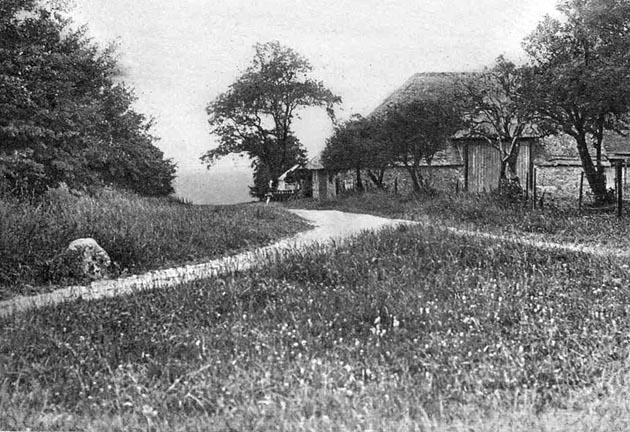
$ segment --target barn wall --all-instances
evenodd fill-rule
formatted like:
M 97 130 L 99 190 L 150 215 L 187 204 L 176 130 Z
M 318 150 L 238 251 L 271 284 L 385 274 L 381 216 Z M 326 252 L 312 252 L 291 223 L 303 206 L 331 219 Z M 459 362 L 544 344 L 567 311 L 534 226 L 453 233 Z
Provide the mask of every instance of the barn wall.
M 501 159 L 501 152 L 494 147 L 484 142 L 473 141 L 467 143 L 468 147 L 468 191 L 476 193 L 483 192 L 489 192 L 498 188 L 500 175 Z M 527 185 L 530 177 L 531 165 L 531 142 L 527 141 L 521 143 L 517 165 L 517 175 L 523 188 Z
M 463 171 L 463 166 L 436 166 L 428 167 L 424 166 L 419 168 L 420 175 L 429 180 L 430 185 L 436 189 L 444 191 L 449 191 L 462 190 L 464 182 Z M 393 192 L 397 183 L 398 192 L 403 193 L 413 192 L 412 182 L 408 172 L 404 167 L 394 167 L 386 170 L 383 181 L 387 190 Z M 341 191 L 356 189 L 356 172 L 353 170 L 342 172 L 338 174 L 338 183 Z M 366 170 L 361 170 L 361 176 L 364 186 L 368 190 L 372 190 L 377 189 L 369 177 Z
M 578 199 L 581 174 L 583 170 L 581 166 L 568 166 L 564 165 L 558 166 L 551 166 L 541 165 L 536 167 L 536 183 L 539 193 L 543 191 L 551 197 L 570 198 Z M 614 184 L 615 176 L 614 167 L 606 167 L 605 171 L 607 188 L 615 188 Z M 584 177 L 584 193 L 589 195 L 590 189 L 587 180 Z M 624 172 L 624 179 L 627 179 L 627 172 Z

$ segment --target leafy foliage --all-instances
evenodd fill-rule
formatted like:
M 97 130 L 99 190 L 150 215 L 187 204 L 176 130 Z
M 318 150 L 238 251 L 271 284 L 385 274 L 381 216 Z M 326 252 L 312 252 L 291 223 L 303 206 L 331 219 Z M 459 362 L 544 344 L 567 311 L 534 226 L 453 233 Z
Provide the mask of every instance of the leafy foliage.
M 335 127 L 333 134 L 326 142 L 326 146 L 322 154 L 322 163 L 331 170 L 344 170 L 355 169 L 357 176 L 357 187 L 361 190 L 363 183 L 361 176 L 361 170 L 366 168 L 371 181 L 379 188 L 383 188 L 383 177 L 385 170 L 392 161 L 392 156 L 381 137 L 383 123 L 380 118 L 374 117 L 365 118 L 359 115 L 355 115 L 348 121 Z
M 419 171 L 420 162 L 424 159 L 429 165 L 437 152 L 445 148 L 449 139 L 462 127 L 462 118 L 455 102 L 454 95 L 450 89 L 443 90 L 437 89 L 433 95 L 418 99 L 409 102 L 388 107 L 383 116 L 383 125 L 380 135 L 385 142 L 394 163 L 404 166 L 410 174 L 414 191 L 419 192 L 422 188 L 427 186 Z
M 499 180 L 499 189 L 505 189 L 510 184 L 510 180 L 517 179 L 516 167 L 520 148 L 520 140 L 525 137 L 540 134 L 536 129 L 537 114 L 530 99 L 524 90 L 524 70 L 500 55 L 492 67 L 485 68 L 481 73 L 465 74 L 456 81 L 457 92 L 459 97 L 467 136 L 483 139 L 498 150 L 501 155 L 501 162 Z
M 102 49 L 88 39 L 85 28 L 74 29 L 69 21 L 57 13 L 30 1 L 16 0 L 2 4 L 6 11 L 0 16 L 0 164 L 5 189 L 17 194 L 39 194 L 47 187 L 57 187 L 62 181 L 74 189 L 107 182 L 148 195 L 163 195 L 171 193 L 175 168 L 154 145 L 155 138 L 150 133 L 151 122 L 132 109 L 133 95 L 123 84 L 115 83 L 118 72 L 113 45 Z
M 251 64 L 246 70 L 230 87 L 228 91 L 220 95 L 206 107 L 213 134 L 218 135 L 220 142 L 219 146 L 207 152 L 202 158 L 209 166 L 218 159 L 229 154 L 246 152 L 252 158 L 256 176 L 252 195 L 261 198 L 267 191 L 268 180 L 273 181 L 291 166 L 304 161 L 305 150 L 291 129 L 294 118 L 302 108 L 324 106 L 332 118 L 334 104 L 340 102 L 340 98 L 336 96 L 320 82 L 308 77 L 313 68 L 308 61 L 290 48 L 283 46 L 276 42 L 255 45 L 256 52 Z
M 630 83 L 627 78 L 627 72 L 630 68 L 630 4 L 624 1 L 612 0 L 570 0 L 560 3 L 559 10 L 565 15 L 563 20 L 547 17 L 525 41 L 525 47 L 533 64 L 529 72 L 529 95 L 535 103 L 537 111 L 542 114 L 551 130 L 568 134 L 575 140 L 585 173 L 592 191 L 599 201 L 607 201 L 606 185 L 602 160 L 602 142 L 604 130 L 609 129 L 620 131 L 629 128 L 628 115 L 630 108 Z M 594 148 L 594 162 L 588 147 Z

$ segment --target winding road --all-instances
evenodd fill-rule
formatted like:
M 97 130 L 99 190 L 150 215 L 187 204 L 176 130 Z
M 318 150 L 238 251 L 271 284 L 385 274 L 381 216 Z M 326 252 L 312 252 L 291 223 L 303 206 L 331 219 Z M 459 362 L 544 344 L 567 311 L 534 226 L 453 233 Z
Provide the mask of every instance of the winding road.
M 0 302 L 0 318 L 28 310 L 80 299 L 89 300 L 117 296 L 150 289 L 170 287 L 197 280 L 210 278 L 235 271 L 243 270 L 263 264 L 271 258 L 279 259 L 297 249 L 316 244 L 325 247 L 333 243 L 337 243 L 367 230 L 378 230 L 384 227 L 415 223 L 410 221 L 390 219 L 369 215 L 327 210 L 288 210 L 308 221 L 314 228 L 268 246 L 199 264 L 154 271 L 124 278 L 94 282 L 87 286 L 71 286 L 48 293 L 34 296 L 22 296 Z
M 87 286 L 71 286 L 48 293 L 34 296 L 23 296 L 0 302 L 0 318 L 28 310 L 80 299 L 89 300 L 122 295 L 145 290 L 170 287 L 197 280 L 206 279 L 254 267 L 268 263 L 270 259 L 280 259 L 297 250 L 314 245 L 328 248 L 364 231 L 376 231 L 385 227 L 405 224 L 410 225 L 429 223 L 396 219 L 391 219 L 364 214 L 348 213 L 332 210 L 293 210 L 289 211 L 307 220 L 314 228 L 268 246 L 213 260 L 204 263 L 154 271 L 124 278 L 94 282 Z M 613 256 L 630 258 L 630 252 L 626 250 L 612 249 L 586 245 L 550 242 L 539 236 L 523 236 L 495 234 L 478 231 L 465 230 L 433 223 L 432 226 L 458 236 L 470 236 L 504 242 L 523 244 L 547 250 L 557 250 L 586 253 L 596 256 Z

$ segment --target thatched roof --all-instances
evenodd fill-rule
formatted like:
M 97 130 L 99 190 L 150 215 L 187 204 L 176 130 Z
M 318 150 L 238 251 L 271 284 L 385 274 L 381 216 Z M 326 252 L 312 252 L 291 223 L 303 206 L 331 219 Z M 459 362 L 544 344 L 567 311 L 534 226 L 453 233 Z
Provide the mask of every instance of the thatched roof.
M 319 170 L 324 169 L 324 167 L 321 161 L 321 155 L 316 155 L 318 156 L 315 156 L 310 159 L 309 160 L 304 167 L 304 169 L 311 170 Z
M 466 75 L 465 73 L 431 72 L 418 73 L 409 78 L 404 84 L 385 99 L 370 115 L 382 113 L 387 107 L 416 100 L 433 99 L 438 98 L 446 92 L 450 91 L 453 87 L 455 80 Z
M 446 95 L 453 92 L 455 86 L 457 81 L 472 76 L 474 72 L 428 72 L 424 73 L 418 73 L 410 77 L 404 84 L 385 99 L 370 115 L 382 114 L 388 107 L 411 102 L 418 100 L 441 100 Z M 523 138 L 536 138 L 540 137 L 540 133 L 532 126 L 528 126 L 521 136 Z M 454 134 L 452 138 L 458 140 L 471 138 L 471 132 L 467 129 L 462 129 Z
M 449 144 L 446 148 L 437 152 L 434 156 L 431 162 L 431 166 L 436 167 L 463 166 L 463 159 L 461 155 L 460 150 L 454 144 Z M 426 166 L 426 164 L 424 163 L 421 165 Z

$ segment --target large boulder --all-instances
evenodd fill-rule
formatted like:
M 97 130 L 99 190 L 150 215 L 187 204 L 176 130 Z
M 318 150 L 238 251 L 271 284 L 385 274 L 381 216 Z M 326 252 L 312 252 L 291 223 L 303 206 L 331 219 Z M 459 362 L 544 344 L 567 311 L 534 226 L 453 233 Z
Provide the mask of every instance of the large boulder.
M 92 238 L 82 238 L 72 241 L 67 247 L 53 262 L 53 267 L 54 280 L 71 279 L 83 281 L 89 280 L 90 281 L 102 279 L 107 273 L 107 269 L 111 263 L 110 258 L 105 250 Z

